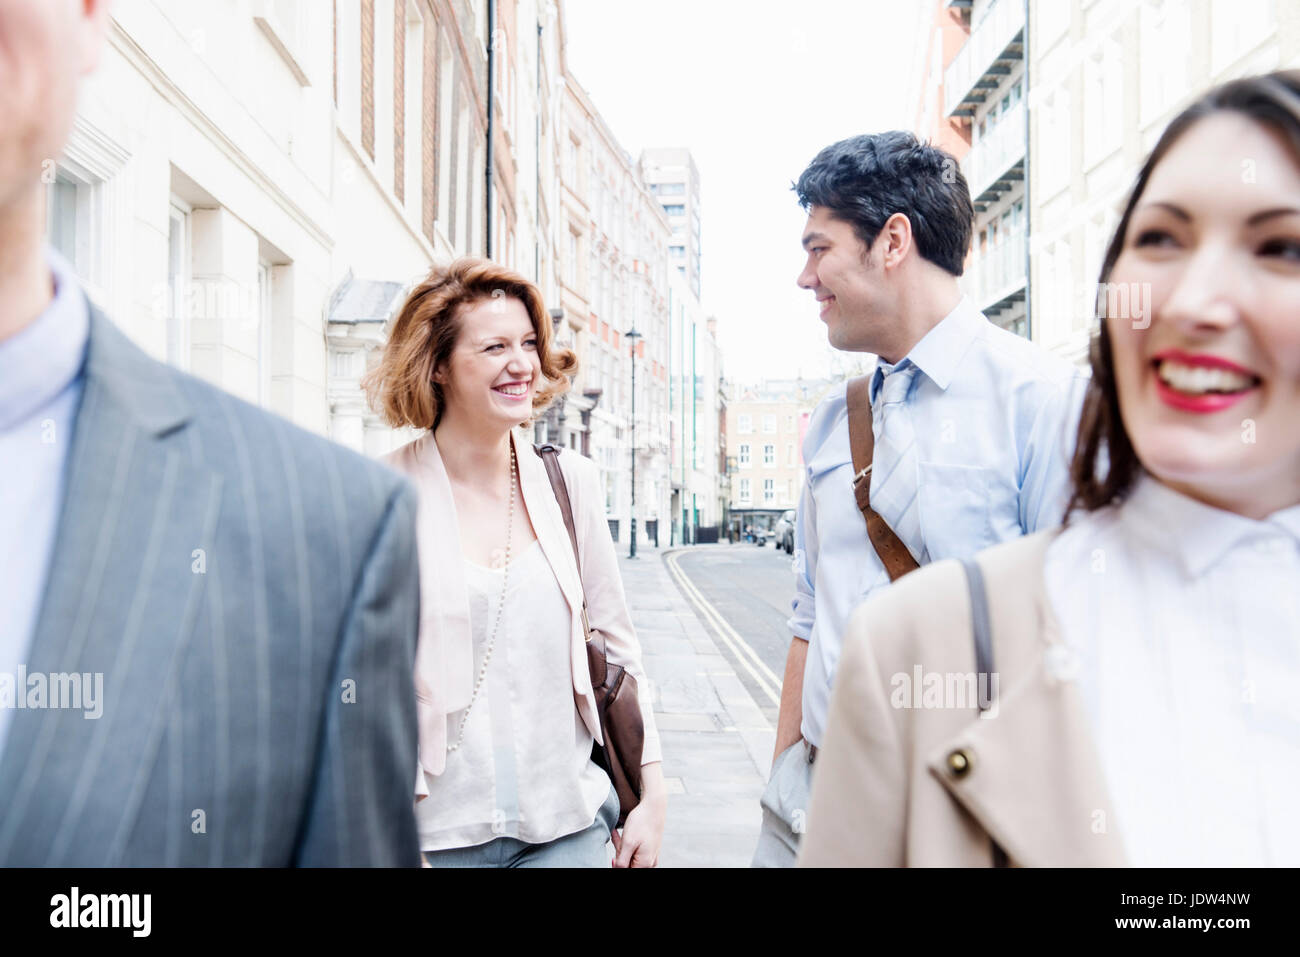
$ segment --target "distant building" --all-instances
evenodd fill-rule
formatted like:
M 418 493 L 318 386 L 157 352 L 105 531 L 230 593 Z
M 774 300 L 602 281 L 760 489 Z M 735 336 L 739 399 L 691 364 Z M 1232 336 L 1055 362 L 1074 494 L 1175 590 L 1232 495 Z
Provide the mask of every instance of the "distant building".
M 683 275 L 669 274 L 669 423 L 672 451 L 670 481 L 672 500 L 672 544 L 718 541 L 721 534 L 726 504 L 724 490 L 725 468 L 720 468 L 722 439 L 719 412 L 721 405 L 722 360 L 716 337 L 716 321 L 706 316 Z
M 733 537 L 740 535 L 748 524 L 759 529 L 771 529 L 783 511 L 797 507 L 802 490 L 804 472 L 802 446 L 810 415 L 833 381 L 796 379 L 792 380 L 768 380 L 754 387 L 732 386 L 726 412 L 727 471 L 730 482 L 729 519 Z
M 1295 4 L 1286 0 L 1146 0 L 1140 2 L 1071 4 L 1032 0 L 1030 7 L 1029 87 L 1031 262 L 1031 309 L 1034 340 L 1075 361 L 1084 362 L 1095 313 L 1096 292 L 1102 257 L 1140 165 L 1173 115 L 1212 85 L 1234 77 L 1300 66 L 1300 21 Z
M 640 162 L 642 176 L 664 210 L 671 228 L 669 260 L 686 279 L 691 290 L 698 299 L 701 295 L 701 254 L 702 218 L 700 202 L 700 177 L 690 150 L 682 148 L 651 148 L 643 151 Z
M 561 128 L 563 182 L 562 247 L 567 249 L 562 280 L 565 315 L 580 362 L 579 372 L 565 406 L 564 429 L 570 443 L 595 460 L 603 476 L 608 524 L 616 542 L 627 543 L 632 510 L 632 443 L 635 438 L 638 540 L 666 542 L 670 514 L 668 356 L 669 227 L 665 215 L 640 178 L 640 173 L 575 78 L 566 72 Z M 635 432 L 633 436 L 632 362 L 636 364 Z

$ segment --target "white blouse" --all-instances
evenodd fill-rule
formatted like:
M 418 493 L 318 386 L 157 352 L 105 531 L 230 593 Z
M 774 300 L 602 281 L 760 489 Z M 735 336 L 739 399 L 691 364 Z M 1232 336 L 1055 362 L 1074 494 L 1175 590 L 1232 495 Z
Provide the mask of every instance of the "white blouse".
M 448 756 L 444 773 L 425 776 L 430 795 L 415 805 L 422 851 L 475 846 L 504 836 L 530 843 L 543 843 L 589 827 L 610 791 L 610 779 L 591 759 L 593 739 L 579 715 L 575 702 L 569 649 L 571 613 L 539 543 L 535 541 L 511 562 L 508 590 L 494 650 L 483 686 L 466 722 L 463 744 Z M 504 570 L 490 569 L 465 561 L 466 581 L 469 589 L 475 676 L 479 673 L 499 601 Z M 463 710 L 448 716 L 450 742 L 456 741 Z
M 1128 858 L 1134 866 L 1300 866 L 1300 816 L 1295 811 L 1300 788 L 1300 505 L 1257 521 L 1205 505 L 1143 475 L 1125 504 L 1078 516 L 1048 547 L 1045 568 L 1047 594 L 1071 653 L 1052 663 L 1059 677 L 1078 680 Z

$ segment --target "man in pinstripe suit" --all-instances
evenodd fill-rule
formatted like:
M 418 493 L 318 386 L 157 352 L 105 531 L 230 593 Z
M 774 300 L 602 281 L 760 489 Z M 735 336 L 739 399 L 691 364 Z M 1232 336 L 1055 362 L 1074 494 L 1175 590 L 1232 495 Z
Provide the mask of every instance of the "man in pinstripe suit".
M 86 0 L 0 0 L 0 310 L 0 865 L 418 865 L 412 799 L 416 760 L 416 721 L 412 672 L 419 615 L 413 491 L 395 474 L 149 358 L 88 303 L 66 263 L 42 247 L 42 161 L 57 154 L 72 120 L 78 78 L 95 64 L 106 18 L 103 4 Z

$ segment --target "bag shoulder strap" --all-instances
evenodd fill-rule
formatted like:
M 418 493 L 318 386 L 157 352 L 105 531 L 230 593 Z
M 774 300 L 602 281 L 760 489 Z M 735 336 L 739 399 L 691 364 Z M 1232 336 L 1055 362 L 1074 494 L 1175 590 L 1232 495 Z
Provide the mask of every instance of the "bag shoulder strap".
M 559 462 L 559 450 L 553 445 L 534 446 L 534 451 L 542 460 L 546 469 L 550 483 L 559 505 L 573 549 L 576 564 L 581 576 L 581 564 L 571 501 Z
M 879 514 L 871 508 L 869 499 L 874 442 L 870 396 L 870 375 L 854 377 L 847 383 L 846 395 L 851 456 L 854 473 L 852 484 L 855 500 L 866 522 L 868 535 L 891 580 L 895 581 L 920 566 L 907 548 Z
M 993 679 L 994 665 L 988 597 L 984 576 L 976 560 L 969 556 L 961 560 L 967 581 L 971 611 L 973 640 L 975 655 L 977 683 L 983 676 L 986 688 L 990 689 L 989 695 L 977 694 L 979 712 L 988 711 L 992 704 L 992 697 L 996 694 L 997 684 Z M 992 862 L 994 867 L 1006 867 L 1010 864 L 1007 854 L 996 841 L 992 841 Z
M 994 669 L 990 619 L 987 591 L 982 571 L 975 559 L 970 557 L 962 559 L 968 586 L 972 618 L 972 624 L 977 676 L 991 676 Z M 980 698 L 980 711 L 986 710 L 991 703 Z M 990 687 L 994 687 L 990 678 L 986 677 Z
M 544 463 L 552 489 L 558 502 L 565 525 L 570 539 L 579 576 L 579 581 L 582 593 L 582 605 L 581 612 L 585 638 L 590 643 L 594 637 L 589 624 L 585 588 L 582 584 L 582 567 L 571 500 L 559 462 L 559 449 L 552 445 L 546 444 L 539 446 L 534 446 L 534 450 Z

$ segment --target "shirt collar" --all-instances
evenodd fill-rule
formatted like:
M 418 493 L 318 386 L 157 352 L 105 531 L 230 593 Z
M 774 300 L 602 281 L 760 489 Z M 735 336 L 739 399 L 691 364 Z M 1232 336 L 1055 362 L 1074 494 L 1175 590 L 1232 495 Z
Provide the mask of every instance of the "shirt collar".
M 1300 505 L 1282 509 L 1261 520 L 1253 519 L 1200 502 L 1142 473 L 1123 506 L 1123 516 L 1152 546 L 1173 555 L 1187 577 L 1194 578 L 1202 575 L 1238 546 L 1274 541 L 1283 536 L 1300 542 Z
M 915 345 L 906 357 L 942 390 L 946 390 L 955 375 L 959 363 L 987 321 L 967 297 L 963 296 L 955 308 L 937 324 Z
M 0 429 L 8 429 L 32 415 L 61 393 L 80 374 L 86 356 L 89 333 L 89 317 L 86 301 L 71 266 L 54 250 L 47 246 L 45 253 L 54 284 L 54 297 L 43 312 L 24 329 L 0 343 Z

